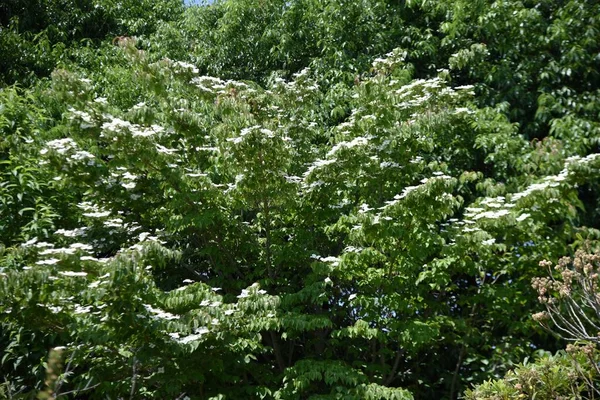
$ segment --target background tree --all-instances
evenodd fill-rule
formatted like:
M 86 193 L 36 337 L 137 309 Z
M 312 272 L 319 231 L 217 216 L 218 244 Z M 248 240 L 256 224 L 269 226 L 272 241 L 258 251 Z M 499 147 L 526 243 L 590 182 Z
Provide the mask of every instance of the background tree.
M 354 2 L 300 0 L 289 2 L 222 1 L 194 8 L 167 0 L 125 10 L 115 3 L 82 3 L 70 11 L 56 3 L 44 3 L 37 15 L 14 4 L 0 34 L 13 55 L 43 54 L 43 69 L 27 57 L 7 63 L 4 84 L 17 81 L 21 87 L 6 87 L 0 92 L 1 166 L 0 334 L 2 387 L 6 396 L 30 398 L 43 389 L 48 395 L 147 398 L 457 398 L 469 384 L 500 377 L 539 349 L 554 351 L 561 346 L 529 317 L 539 305 L 529 282 L 539 274 L 538 259 L 554 259 L 598 238 L 597 76 L 594 28 L 598 5 L 587 2 L 450 1 L 433 3 L 369 1 Z M 579 385 L 579 378 L 555 381 L 555 388 Z M 548 368 L 572 368 L 559 357 Z M 538 367 L 523 367 L 524 377 Z

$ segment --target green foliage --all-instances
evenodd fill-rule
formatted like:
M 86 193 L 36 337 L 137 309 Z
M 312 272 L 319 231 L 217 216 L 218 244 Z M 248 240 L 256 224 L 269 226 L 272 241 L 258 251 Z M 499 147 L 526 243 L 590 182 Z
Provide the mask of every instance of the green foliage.
M 10 11 L 0 30 L 0 50 L 8 52 L 0 71 L 3 82 L 22 85 L 0 89 L 0 349 L 1 397 L 72 396 L 90 398 L 242 398 L 455 399 L 469 383 L 487 382 L 466 394 L 472 398 L 511 398 L 517 396 L 588 395 L 581 383 L 597 372 L 583 348 L 520 367 L 498 380 L 537 349 L 557 350 L 555 339 L 541 331 L 529 315 L 539 307 L 530 280 L 539 275 L 538 260 L 557 258 L 584 244 L 598 245 L 599 183 L 596 41 L 597 5 L 587 2 L 447 1 L 443 2 L 331 1 L 219 1 L 210 5 L 186 7 L 174 1 L 146 2 L 79 2 L 69 10 L 60 2 L 42 2 L 24 10 L 16 0 L 1 6 Z
M 466 390 L 465 399 L 470 400 L 496 400 L 529 399 L 566 399 L 570 398 L 585 399 L 593 399 L 598 393 L 598 379 L 600 374 L 598 370 L 598 353 L 594 346 L 571 346 L 565 351 L 560 351 L 555 355 L 543 354 L 534 362 L 526 362 L 518 366 L 507 374 L 503 379 L 486 381 L 472 389 Z
M 96 45 L 105 39 L 112 40 L 116 36 L 150 35 L 164 23 L 178 18 L 184 10 L 181 0 L 148 1 L 130 0 L 116 2 L 111 0 L 80 0 L 76 1 L 56 0 L 36 0 L 32 1 L 16 0 L 7 0 L 0 5 L 0 52 L 4 55 L 0 61 L 0 86 L 16 83 L 29 85 L 35 82 L 36 78 L 48 76 L 57 66 L 65 63 L 69 64 L 77 57 L 81 47 L 92 44 Z
M 9 89 L 0 92 L 0 177 L 0 227 L 2 242 L 6 247 L 38 235 L 47 236 L 53 225 L 53 219 L 57 216 L 50 203 L 49 198 L 52 193 L 47 182 L 48 176 L 42 171 L 31 145 L 41 141 L 40 131 L 48 127 L 47 116 L 45 112 L 34 104 L 33 99 L 20 96 L 19 90 Z

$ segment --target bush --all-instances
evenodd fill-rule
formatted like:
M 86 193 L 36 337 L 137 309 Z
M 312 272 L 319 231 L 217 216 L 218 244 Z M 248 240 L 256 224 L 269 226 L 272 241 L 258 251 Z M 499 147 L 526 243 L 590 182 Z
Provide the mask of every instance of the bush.
M 592 398 L 600 394 L 598 382 L 600 371 L 597 364 L 600 359 L 600 354 L 593 345 L 589 344 L 568 345 L 566 351 L 560 351 L 555 355 L 545 354 L 533 363 L 524 362 L 501 379 L 487 381 L 465 392 L 465 400 L 549 399 L 583 399 Z

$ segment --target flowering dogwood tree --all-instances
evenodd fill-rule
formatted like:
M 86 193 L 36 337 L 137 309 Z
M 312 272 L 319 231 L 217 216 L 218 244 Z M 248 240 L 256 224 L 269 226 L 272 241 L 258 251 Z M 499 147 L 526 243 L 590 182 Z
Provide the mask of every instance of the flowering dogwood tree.
M 594 6 L 525 5 L 517 2 L 472 3 L 463 1 L 394 5 L 374 0 L 349 4 L 339 1 L 268 2 L 260 9 L 243 0 L 186 9 L 175 22 L 157 18 L 155 28 L 138 37 L 122 36 L 95 47 L 74 47 L 72 57 L 56 65 L 51 77 L 27 88 L 5 87 L 0 92 L 0 205 L 0 346 L 2 352 L 0 392 L 5 397 L 174 398 L 375 399 L 458 398 L 467 384 L 499 376 L 537 349 L 556 350 L 556 343 L 529 318 L 538 305 L 530 281 L 539 275 L 538 259 L 552 259 L 598 239 L 597 207 L 600 160 L 597 150 L 593 61 L 582 55 L 582 68 L 572 67 L 561 38 L 577 41 L 560 29 L 583 30 L 564 21 L 574 12 L 593 20 Z M 534 85 L 539 92 L 539 108 L 516 92 Z M 571 81 L 566 69 L 591 79 L 586 87 Z M 529 24 L 536 39 L 530 43 L 518 24 Z M 470 29 L 474 18 L 496 35 Z M 509 46 L 512 40 L 532 55 L 533 61 Z M 546 74 L 537 81 L 530 73 L 541 64 Z M 509 70 L 515 74 L 515 87 L 503 84 Z M 506 25 L 498 26 L 493 12 L 502 15 Z M 550 281 L 537 281 L 539 291 Z

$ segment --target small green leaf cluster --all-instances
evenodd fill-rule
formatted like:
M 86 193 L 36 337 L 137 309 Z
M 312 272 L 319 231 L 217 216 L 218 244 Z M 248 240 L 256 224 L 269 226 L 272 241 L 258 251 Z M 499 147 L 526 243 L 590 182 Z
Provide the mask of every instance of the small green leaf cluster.
M 9 397 L 52 396 L 98 398 L 392 398 L 455 399 L 468 384 L 494 380 L 472 390 L 477 394 L 502 384 L 507 396 L 538 393 L 578 393 L 581 376 L 563 376 L 568 357 L 581 358 L 585 348 L 522 369 L 522 381 L 497 380 L 537 349 L 556 350 L 558 344 L 529 317 L 540 307 L 530 281 L 539 275 L 538 260 L 553 259 L 599 241 L 600 158 L 597 147 L 596 3 L 590 2 L 465 1 L 417 2 L 314 0 L 223 1 L 185 9 L 177 0 L 140 2 L 83 2 L 69 12 L 58 2 L 45 2 L 37 20 L 31 8 L 16 22 L 1 21 L 0 50 L 9 49 L 3 82 L 19 81 L 21 87 L 0 88 L 0 333 L 2 390 Z
M 597 382 L 600 375 L 597 364 L 599 355 L 596 349 L 587 345 L 569 345 L 566 351 L 560 351 L 554 355 L 543 353 L 533 362 L 524 362 L 511 371 L 502 379 L 487 381 L 465 392 L 465 399 L 472 400 L 490 400 L 547 399 L 591 399 L 597 396 L 598 390 Z

